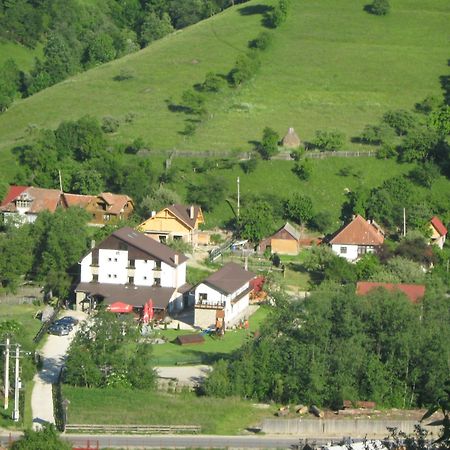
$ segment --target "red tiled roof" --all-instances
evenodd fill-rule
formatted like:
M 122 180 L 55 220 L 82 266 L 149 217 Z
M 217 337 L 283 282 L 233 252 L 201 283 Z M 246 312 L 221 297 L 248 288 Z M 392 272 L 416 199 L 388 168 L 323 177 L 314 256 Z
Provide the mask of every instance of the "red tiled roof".
M 365 295 L 377 288 L 383 288 L 389 291 L 400 291 L 404 293 L 412 303 L 417 303 L 425 294 L 425 285 L 409 284 L 394 283 L 372 282 L 358 282 L 356 288 L 356 295 Z
M 32 187 L 26 187 L 19 193 L 13 196 L 11 193 L 11 199 L 7 204 L 6 202 L 2 203 L 1 207 L 3 211 L 16 212 L 16 205 L 12 202 L 22 194 L 26 193 L 32 201 L 31 202 L 29 211 L 26 212 L 36 214 L 46 210 L 53 212 L 56 210 L 60 199 L 61 191 L 54 189 L 39 188 L 31 186 Z M 16 192 L 20 191 L 17 188 Z M 17 187 L 20 188 L 24 187 Z
M 384 236 L 378 228 L 365 220 L 362 216 L 358 215 L 354 220 L 342 228 L 330 241 L 331 244 L 352 245 L 382 245 L 384 241 Z
M 25 186 L 10 186 L 9 190 L 2 202 L 0 206 L 2 207 L 7 205 L 17 197 L 29 187 Z
M 431 223 L 432 225 L 441 236 L 445 236 L 446 235 L 448 230 L 447 229 L 442 222 L 437 216 L 435 216 L 431 219 Z
M 86 207 L 89 203 L 91 200 L 95 198 L 95 196 L 89 195 L 73 194 L 65 193 L 63 194 L 67 207 L 71 207 L 78 206 L 82 208 Z

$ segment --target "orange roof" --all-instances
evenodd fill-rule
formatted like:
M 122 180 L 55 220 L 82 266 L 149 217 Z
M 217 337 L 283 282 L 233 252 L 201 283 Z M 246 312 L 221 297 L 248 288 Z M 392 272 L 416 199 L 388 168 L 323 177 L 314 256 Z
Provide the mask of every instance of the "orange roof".
M 382 245 L 384 241 L 384 237 L 381 231 L 372 224 L 367 222 L 362 216 L 358 215 L 352 221 L 337 232 L 330 242 L 331 244 L 350 245 Z
M 356 288 L 356 295 L 365 295 L 377 288 L 383 288 L 389 291 L 400 291 L 404 293 L 412 303 L 417 303 L 425 294 L 425 285 L 409 284 L 394 283 L 372 282 L 358 282 Z
M 447 229 L 442 222 L 437 216 L 435 216 L 430 220 L 431 224 L 441 236 L 445 236 L 446 235 L 448 230 Z
M 95 196 L 89 195 L 73 194 L 63 193 L 64 197 L 67 207 L 71 207 L 78 206 L 83 208 L 87 206 L 87 205 L 91 200 L 95 198 Z
M 132 202 L 132 200 L 129 196 L 125 195 L 109 193 L 110 192 L 106 192 L 98 195 L 98 197 L 103 198 L 109 206 L 108 210 L 107 208 L 108 213 L 115 214 L 119 214 L 123 209 L 126 204 L 130 201 Z

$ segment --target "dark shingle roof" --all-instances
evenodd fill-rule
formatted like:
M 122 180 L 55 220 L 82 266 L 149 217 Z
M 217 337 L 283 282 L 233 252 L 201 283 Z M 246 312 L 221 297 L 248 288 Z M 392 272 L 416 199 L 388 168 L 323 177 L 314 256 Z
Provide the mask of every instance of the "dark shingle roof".
M 231 294 L 240 288 L 256 276 L 253 272 L 247 271 L 236 263 L 232 263 L 230 262 L 225 265 L 219 270 L 208 277 L 203 283 L 219 290 L 227 294 Z
M 175 251 L 166 245 L 162 244 L 140 232 L 137 231 L 129 227 L 125 227 L 115 231 L 112 235 L 113 236 L 128 244 L 157 259 L 162 261 L 171 266 L 175 267 L 189 259 L 183 254 Z M 175 263 L 175 256 L 178 255 L 178 264 Z
M 192 229 L 194 229 L 198 216 L 200 212 L 200 207 L 196 205 L 188 205 L 174 204 L 166 208 L 170 211 L 187 225 Z M 191 219 L 191 206 L 193 209 L 193 216 Z

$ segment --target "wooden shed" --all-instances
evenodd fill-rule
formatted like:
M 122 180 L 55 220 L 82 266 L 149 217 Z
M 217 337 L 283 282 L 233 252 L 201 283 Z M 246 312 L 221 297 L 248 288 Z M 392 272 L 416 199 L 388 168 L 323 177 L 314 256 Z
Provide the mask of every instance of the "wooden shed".
M 291 149 L 297 149 L 301 144 L 300 138 L 299 137 L 295 131 L 293 127 L 289 127 L 287 134 L 284 137 L 282 141 L 282 146 Z
M 182 335 L 178 336 L 175 340 L 175 344 L 176 343 L 180 345 L 188 345 L 201 344 L 205 342 L 203 335 L 197 334 L 191 334 L 187 335 Z

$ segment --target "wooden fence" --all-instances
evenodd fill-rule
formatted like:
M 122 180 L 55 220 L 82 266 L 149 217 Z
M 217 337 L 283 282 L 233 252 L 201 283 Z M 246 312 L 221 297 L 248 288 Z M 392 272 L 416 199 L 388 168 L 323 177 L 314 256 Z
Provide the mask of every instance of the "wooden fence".
M 68 432 L 95 433 L 120 434 L 174 434 L 178 433 L 189 434 L 197 434 L 201 432 L 201 427 L 196 425 L 118 425 L 96 424 L 66 424 L 65 431 Z

